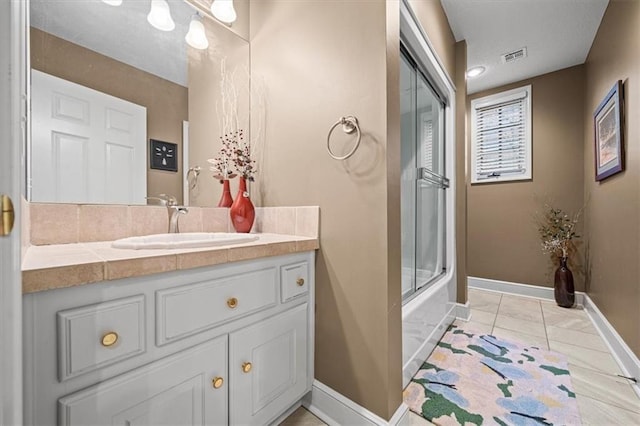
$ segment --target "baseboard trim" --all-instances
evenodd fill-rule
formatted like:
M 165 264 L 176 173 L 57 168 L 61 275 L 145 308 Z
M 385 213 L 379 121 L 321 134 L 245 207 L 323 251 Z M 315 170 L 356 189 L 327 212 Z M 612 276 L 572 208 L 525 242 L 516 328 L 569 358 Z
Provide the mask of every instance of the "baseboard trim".
M 471 317 L 471 313 L 469 301 L 468 300 L 465 304 L 457 303 L 456 304 L 456 311 L 455 309 L 456 318 L 465 321 L 469 321 Z
M 408 406 L 403 403 L 399 407 L 389 421 L 385 420 L 363 407 L 352 401 L 336 391 L 315 379 L 312 387 L 312 391 L 305 398 L 302 405 L 312 413 L 330 426 L 351 425 L 364 425 L 387 426 L 393 425 L 408 426 L 409 422 Z
M 587 294 L 582 292 L 576 292 L 576 305 L 582 306 L 610 350 L 614 358 L 625 376 L 632 377 L 640 380 L 640 360 L 633 352 Z M 552 288 L 542 287 L 496 280 L 473 277 L 468 277 L 468 287 L 473 288 L 547 300 L 554 300 L 554 293 Z M 640 396 L 640 384 L 630 383 L 635 392 Z
M 628 377 L 633 377 L 640 381 L 640 360 L 633 352 L 598 308 L 591 298 L 585 294 L 584 303 L 584 308 L 600 334 L 607 344 L 624 375 Z M 640 398 L 640 383 L 630 383 L 636 393 Z
M 469 288 L 473 288 L 504 293 L 533 298 L 548 300 L 555 300 L 553 288 L 497 280 L 475 277 L 468 277 L 467 282 Z M 575 292 L 576 300 L 576 305 L 583 306 L 585 293 L 581 292 Z

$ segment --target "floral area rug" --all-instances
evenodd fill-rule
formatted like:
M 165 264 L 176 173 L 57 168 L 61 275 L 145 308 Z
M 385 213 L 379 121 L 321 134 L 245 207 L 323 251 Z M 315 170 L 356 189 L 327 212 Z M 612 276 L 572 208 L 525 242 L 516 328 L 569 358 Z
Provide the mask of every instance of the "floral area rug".
M 503 340 L 493 336 L 464 330 L 452 325 L 429 357 L 404 391 L 404 401 L 412 411 L 438 425 L 536 425 L 580 425 L 580 418 L 565 356 L 560 354 Z

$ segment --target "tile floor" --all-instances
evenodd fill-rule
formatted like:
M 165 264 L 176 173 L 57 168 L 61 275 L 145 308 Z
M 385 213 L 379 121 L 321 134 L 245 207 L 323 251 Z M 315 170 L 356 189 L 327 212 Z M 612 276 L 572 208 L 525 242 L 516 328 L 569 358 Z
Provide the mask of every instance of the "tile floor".
M 640 400 L 627 381 L 617 376 L 621 372 L 610 352 L 585 312 L 580 308 L 570 309 L 560 308 L 552 301 L 521 297 L 469 288 L 469 300 L 472 314 L 469 322 L 457 320 L 455 324 L 462 327 L 492 334 L 507 339 L 515 340 L 565 354 L 568 358 L 572 381 L 582 419 L 583 425 L 640 425 Z M 282 424 L 288 426 L 317 426 L 325 424 L 301 407 Z M 410 424 L 417 426 L 431 424 L 420 416 L 410 413 Z

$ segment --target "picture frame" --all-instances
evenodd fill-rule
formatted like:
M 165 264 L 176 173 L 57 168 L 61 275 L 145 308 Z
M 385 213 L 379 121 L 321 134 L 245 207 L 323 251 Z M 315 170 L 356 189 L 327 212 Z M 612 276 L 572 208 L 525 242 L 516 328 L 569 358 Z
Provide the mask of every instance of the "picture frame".
M 178 150 L 177 144 L 173 143 L 150 139 L 150 168 L 153 169 L 176 172 L 178 171 Z
M 625 163 L 624 158 L 624 138 L 623 115 L 623 88 L 622 81 L 618 80 L 595 110 L 594 117 L 595 181 L 602 181 L 624 170 Z

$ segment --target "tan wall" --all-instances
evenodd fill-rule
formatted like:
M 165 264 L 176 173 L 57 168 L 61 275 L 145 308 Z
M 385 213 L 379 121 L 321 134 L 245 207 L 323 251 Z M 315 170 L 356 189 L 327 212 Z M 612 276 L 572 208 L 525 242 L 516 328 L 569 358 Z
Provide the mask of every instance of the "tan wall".
M 636 355 L 640 356 L 640 226 L 640 130 L 639 126 L 640 106 L 640 60 L 635 52 L 640 51 L 640 1 L 611 0 L 604 17 L 586 62 L 586 93 L 584 117 L 584 180 L 585 196 L 590 198 L 586 217 L 588 226 L 590 270 L 591 279 L 587 289 L 589 295 Z M 600 183 L 595 182 L 593 114 L 595 109 L 617 80 L 623 80 L 625 101 L 625 124 L 624 131 L 626 154 L 626 170 Z
M 263 78 L 268 89 L 266 100 L 267 114 L 264 163 L 257 178 L 264 205 L 319 205 L 321 214 L 321 245 L 316 264 L 316 329 L 315 378 L 384 418 L 389 418 L 401 402 L 401 345 L 398 338 L 401 334 L 400 275 L 399 262 L 394 263 L 394 278 L 388 281 L 389 229 L 387 207 L 387 113 L 386 2 L 382 0 L 362 2 L 330 2 L 315 0 L 300 2 L 267 0 L 251 3 L 251 56 L 252 78 Z M 335 161 L 326 152 L 326 133 L 341 115 L 357 115 L 363 134 L 361 146 L 353 157 L 346 161 Z M 332 139 L 337 152 L 342 152 L 354 139 L 344 137 L 338 129 Z M 393 236 L 393 248 L 399 260 L 399 236 Z M 394 140 L 393 161 L 399 163 L 399 147 Z M 399 218 L 399 207 L 392 213 Z
M 210 164 L 205 160 L 216 157 L 222 145 L 220 137 L 231 130 L 224 128 L 221 82 L 222 77 L 221 64 L 225 61 L 225 73 L 234 83 L 237 107 L 231 115 L 237 118 L 237 128 L 242 130 L 249 137 L 249 59 L 249 43 L 226 29 L 219 28 L 219 24 L 207 19 L 203 21 L 211 40 L 208 51 L 189 49 L 188 81 L 189 95 L 188 103 L 189 117 L 189 166 L 200 166 L 202 171 L 199 177 L 197 186 L 190 193 L 189 204 L 194 206 L 209 207 L 217 206 L 222 192 L 222 185 L 212 177 L 214 173 L 210 171 Z M 237 196 L 238 179 L 233 179 L 230 183 L 233 199 Z
M 320 246 L 316 266 L 316 323 L 315 378 L 384 418 L 389 418 L 401 402 L 401 344 L 390 344 L 390 335 L 400 335 L 400 269 L 392 282 L 388 282 L 387 162 L 386 59 L 385 38 L 386 2 L 382 0 L 362 2 L 328 2 L 321 0 L 298 2 L 272 0 L 251 3 L 251 78 L 263 78 L 268 89 L 266 98 L 267 118 L 263 165 L 254 187 L 262 194 L 264 206 L 293 205 L 320 205 Z M 341 115 L 357 115 L 363 133 L 361 146 L 353 157 L 346 161 L 335 161 L 326 152 L 326 133 Z M 354 141 L 337 131 L 332 140 L 338 153 Z
M 315 204 L 321 207 L 321 245 L 316 264 L 316 378 L 347 397 L 384 418 L 389 419 L 401 403 L 401 371 L 400 190 L 399 3 L 381 0 L 337 2 L 310 0 L 303 2 L 271 0 L 251 3 L 251 79 L 265 79 L 267 118 L 261 171 L 252 190 L 266 206 Z M 350 113 L 358 117 L 363 133 L 361 146 L 353 157 L 345 161 L 332 160 L 326 152 L 326 134 L 339 117 Z M 440 40 L 440 31 L 447 31 L 444 38 L 450 41 L 439 54 L 447 58 L 450 68 L 454 67 L 452 36 L 446 19 L 438 19 L 438 28 L 427 22 L 429 36 Z M 331 138 L 334 149 L 340 154 L 347 151 L 354 140 L 337 130 Z M 440 18 L 444 17 L 439 1 L 430 1 L 426 10 L 438 10 Z
M 584 66 L 577 66 L 472 95 L 470 100 L 528 84 L 532 85 L 533 180 L 529 181 L 467 185 L 468 236 L 467 267 L 469 276 L 501 280 L 549 287 L 553 286 L 553 267 L 548 256 L 542 253 L 538 234 L 533 219 L 535 212 L 540 211 L 545 200 L 553 201 L 553 205 L 570 212 L 577 212 L 583 206 L 583 168 L 584 120 L 583 116 L 584 94 Z M 575 273 L 576 289 L 582 291 L 584 287 L 582 276 Z
M 31 27 L 31 65 L 35 69 L 117 97 L 147 107 L 147 138 L 161 140 L 178 144 L 178 172 L 168 172 L 147 168 L 147 194 L 152 195 L 163 193 L 174 195 L 181 201 L 182 197 L 182 122 L 188 118 L 187 93 L 186 88 L 107 57 Z
M 456 162 L 456 242 L 457 296 L 457 302 L 465 304 L 467 300 L 467 201 L 467 170 L 465 165 L 467 141 L 467 95 L 466 73 L 467 65 L 467 45 L 465 40 L 455 43 L 455 71 L 454 80 L 456 87 L 456 146 L 455 150 Z
M 453 81 L 455 73 L 456 61 L 455 39 L 449 25 L 448 20 L 439 0 L 410 0 L 408 1 L 415 15 L 420 22 L 439 58 L 446 71 Z

